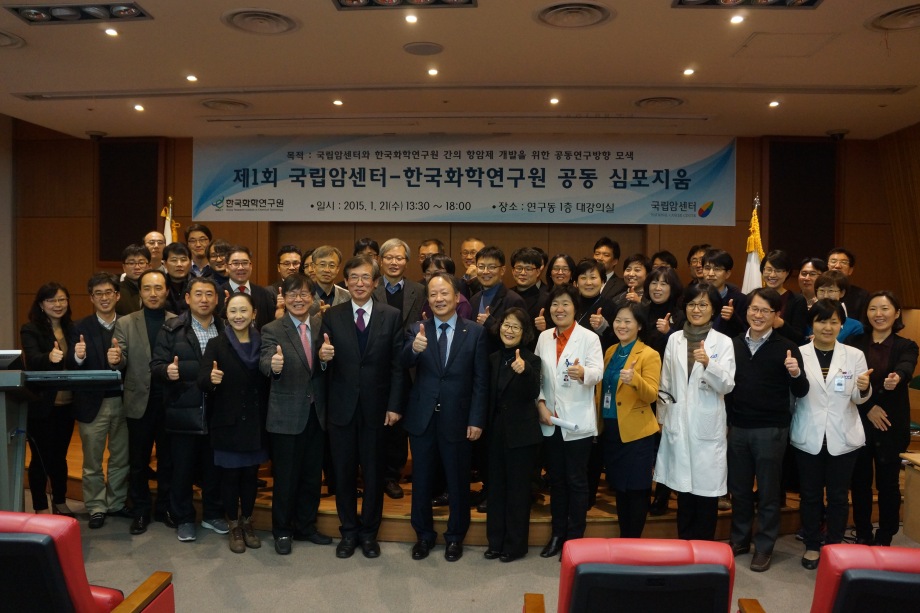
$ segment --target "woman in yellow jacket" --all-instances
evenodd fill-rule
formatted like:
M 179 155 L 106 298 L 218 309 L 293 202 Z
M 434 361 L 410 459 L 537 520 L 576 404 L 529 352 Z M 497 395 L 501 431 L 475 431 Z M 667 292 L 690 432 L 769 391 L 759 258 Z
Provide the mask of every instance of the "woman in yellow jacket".
M 645 336 L 644 324 L 647 320 L 644 306 L 637 303 L 626 303 L 619 308 L 612 323 L 613 330 L 619 342 L 606 351 L 603 381 L 597 386 L 598 428 L 603 444 L 605 469 L 609 487 L 615 491 L 620 537 L 641 538 L 648 510 L 653 468 L 656 454 L 654 435 L 660 430 L 651 405 L 657 399 L 661 369 L 661 360 L 658 352 L 639 339 Z

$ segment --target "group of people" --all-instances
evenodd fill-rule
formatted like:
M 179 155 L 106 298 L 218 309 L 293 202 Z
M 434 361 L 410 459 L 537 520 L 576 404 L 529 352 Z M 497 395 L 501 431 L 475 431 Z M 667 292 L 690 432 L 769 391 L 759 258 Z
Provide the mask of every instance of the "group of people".
M 68 290 L 55 282 L 40 287 L 20 336 L 28 369 L 118 369 L 124 374 L 124 390 L 47 392 L 29 408 L 30 484 L 35 512 L 71 513 L 66 504 L 66 451 L 76 418 L 84 450 L 83 487 L 90 528 L 100 528 L 112 514 L 131 518 L 130 533 L 142 534 L 153 519 L 176 528 L 180 542 L 196 540 L 193 485 L 201 485 L 202 527 L 227 535 L 236 554 L 262 545 L 251 524 L 261 464 L 272 461 L 272 536 L 277 554 L 290 554 L 293 540 L 331 544 L 315 525 L 324 478 L 335 499 L 341 534 L 335 556 L 376 558 L 384 496 L 403 497 L 399 482 L 411 447 L 413 559 L 425 559 L 436 544 L 432 506 L 448 504 L 445 559 L 460 560 L 473 506 L 487 513 L 487 558 L 510 562 L 526 555 L 533 489 L 545 469 L 553 531 L 540 556 L 556 557 L 566 540 L 582 538 L 602 473 L 615 496 L 620 536 L 641 537 L 649 511 L 676 491 L 678 537 L 714 540 L 720 497 L 732 495 L 731 547 L 738 556 L 754 548 L 752 570 L 769 569 L 785 487 L 798 476 L 807 568 L 817 567 L 821 545 L 843 540 L 851 493 L 858 542 L 888 545 L 899 527 L 899 458 L 910 438 L 907 386 L 917 362 L 917 344 L 896 334 L 903 327 L 898 299 L 887 290 L 871 294 L 849 283 L 856 257 L 843 247 L 799 264 L 799 294 L 784 287 L 794 265 L 784 251 L 771 251 L 762 262 L 763 286 L 745 295 L 728 281 L 734 264 L 729 252 L 696 244 L 687 255 L 691 281 L 683 287 L 673 253 L 634 254 L 622 260 L 617 241 L 601 237 L 585 260 L 524 247 L 509 256 L 515 287 L 505 287 L 506 254 L 473 237 L 463 241 L 457 263 L 437 238 L 422 242 L 417 254 L 425 277 L 417 282 L 405 277 L 411 247 L 401 239 L 357 241 L 350 259 L 328 244 L 306 252 L 291 244 L 278 249 L 278 281 L 268 288 L 251 283 L 252 252 L 213 238 L 207 226 L 192 224 L 183 242 L 167 244 L 157 231 L 124 250 L 122 278 L 98 272 L 86 284 L 95 313 L 72 323 Z M 871 525 L 873 479 L 878 491 L 879 529 Z M 157 453 L 155 504 L 149 488 L 153 447 Z M 474 500 L 468 486 L 473 473 L 484 483 Z M 108 445 L 108 475 L 101 466 Z

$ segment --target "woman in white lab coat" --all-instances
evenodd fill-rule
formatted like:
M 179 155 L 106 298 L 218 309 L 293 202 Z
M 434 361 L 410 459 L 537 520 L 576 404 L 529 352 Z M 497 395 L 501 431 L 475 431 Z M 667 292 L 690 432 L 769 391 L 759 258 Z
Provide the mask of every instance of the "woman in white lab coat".
M 808 395 L 796 401 L 790 431 L 791 443 L 795 450 L 800 479 L 800 511 L 804 532 L 805 552 L 801 565 L 810 570 L 817 568 L 822 542 L 820 529 L 825 491 L 827 499 L 825 544 L 834 544 L 842 541 L 849 515 L 848 492 L 859 449 L 865 444 L 866 438 L 857 406 L 867 401 L 871 396 L 870 375 L 864 353 L 859 349 L 843 345 L 836 340 L 846 316 L 840 302 L 826 298 L 818 300 L 807 314 L 814 334 L 812 342 L 801 347 L 804 371 L 809 383 Z
M 667 486 L 678 493 L 677 525 L 679 538 L 691 540 L 714 540 L 718 513 L 718 497 L 727 493 L 727 422 L 724 398 L 734 387 L 735 359 L 732 341 L 727 336 L 712 329 L 713 318 L 721 311 L 721 297 L 714 286 L 703 283 L 686 287 L 680 301 L 687 316 L 683 328 L 670 336 L 665 350 L 660 387 L 662 400 L 658 404 L 658 417 L 662 424 L 662 436 L 655 467 L 654 480 Z
M 549 292 L 547 312 L 554 326 L 540 333 L 535 353 L 541 360 L 541 389 L 537 404 L 544 435 L 544 449 L 550 483 L 552 535 L 540 555 L 546 558 L 560 554 L 564 541 L 584 537 L 589 500 L 587 470 L 588 460 L 597 430 L 594 387 L 602 379 L 603 357 L 600 341 L 597 334 L 577 324 L 574 316 L 579 297 L 578 290 L 570 285 L 557 285 Z M 550 419 L 555 417 L 579 429 L 556 426 Z

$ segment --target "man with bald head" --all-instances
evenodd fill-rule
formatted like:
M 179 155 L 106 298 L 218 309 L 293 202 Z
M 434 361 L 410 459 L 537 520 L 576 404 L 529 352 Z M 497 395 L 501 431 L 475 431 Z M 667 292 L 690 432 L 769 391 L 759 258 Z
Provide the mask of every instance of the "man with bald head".
M 155 231 L 151 231 L 144 236 L 143 243 L 150 252 L 149 268 L 153 270 L 159 270 L 166 272 L 162 259 L 163 251 L 166 245 L 165 237 L 162 233 Z

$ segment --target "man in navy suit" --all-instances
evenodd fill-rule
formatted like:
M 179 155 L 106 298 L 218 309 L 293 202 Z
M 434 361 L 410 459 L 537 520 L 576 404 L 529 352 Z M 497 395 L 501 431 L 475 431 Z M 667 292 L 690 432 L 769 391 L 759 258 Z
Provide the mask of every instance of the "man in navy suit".
M 445 273 L 436 273 L 428 282 L 428 300 L 435 318 L 411 325 L 401 356 L 403 367 L 416 369 L 416 378 L 403 424 L 410 437 L 413 462 L 413 487 L 411 522 L 419 538 L 412 549 L 413 560 L 426 559 L 436 539 L 431 503 L 438 455 L 442 461 L 447 481 L 450 509 L 447 529 L 445 559 L 452 562 L 461 559 L 462 543 L 470 524 L 469 484 L 471 443 L 481 436 L 487 413 L 489 367 L 485 329 L 477 323 L 460 318 L 456 312 L 460 294 L 458 280 Z
M 384 487 L 386 429 L 395 425 L 401 416 L 403 373 L 399 361 L 404 331 L 399 309 L 371 299 L 381 272 L 376 261 L 367 255 L 357 255 L 345 263 L 344 276 L 351 300 L 328 308 L 322 318 L 322 343 L 318 354 L 325 372 L 327 396 L 327 427 L 336 483 L 336 504 L 342 538 L 335 552 L 338 558 L 350 558 L 359 543 L 364 557 L 375 558 L 381 554 L 377 536 L 382 516 Z M 364 489 L 360 518 L 358 517 L 356 494 L 359 462 L 362 470 Z

